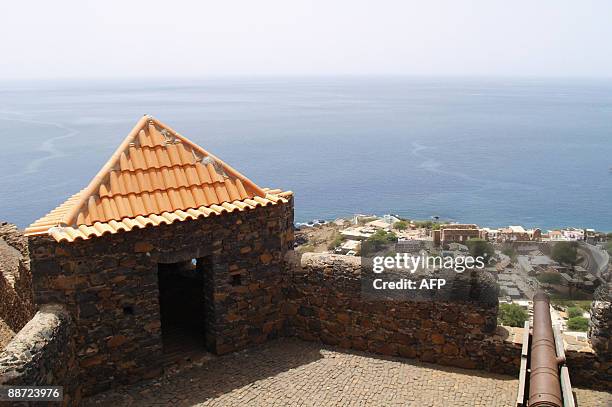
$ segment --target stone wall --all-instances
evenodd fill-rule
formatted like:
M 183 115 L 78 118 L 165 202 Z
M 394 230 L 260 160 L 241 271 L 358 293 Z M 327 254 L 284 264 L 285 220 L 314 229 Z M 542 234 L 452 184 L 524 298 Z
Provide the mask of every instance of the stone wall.
M 58 243 L 46 236 L 33 236 L 29 238 L 35 296 L 38 303 L 63 303 L 74 317 L 76 325 L 76 350 L 84 394 L 91 394 L 107 389 L 113 385 L 132 382 L 160 374 L 160 358 L 150 356 L 160 354 L 162 350 L 157 269 L 159 263 L 172 263 L 207 257 L 212 267 L 204 272 L 205 286 L 203 296 L 207 299 L 206 338 L 209 350 L 222 355 L 279 336 L 282 332 L 284 318 L 281 312 L 287 277 L 282 268 L 285 252 L 293 246 L 293 200 L 286 204 L 280 204 L 196 220 L 191 220 L 67 243 Z
M 285 307 L 287 335 L 294 335 L 304 340 L 319 341 L 336 346 L 387 355 L 396 355 L 444 365 L 477 369 L 517 376 L 520 368 L 523 329 L 497 326 L 497 302 L 492 303 L 489 296 L 481 294 L 496 291 L 488 279 L 479 280 L 475 290 L 481 292 L 474 301 L 431 302 L 367 300 L 361 289 L 361 263 L 360 258 L 325 254 L 305 253 L 300 261 L 294 257 L 287 258 L 290 280 Z M 610 348 L 611 324 L 610 301 L 594 302 L 591 336 L 594 349 L 565 350 L 573 385 L 611 390 L 612 386 Z
M 612 391 L 612 361 L 609 359 L 605 359 L 591 349 L 586 349 L 582 350 L 565 350 L 566 358 L 571 380 L 573 386 L 578 386 L 609 391 Z
M 611 360 L 603 357 L 588 346 L 572 344 L 566 342 L 565 351 L 567 366 L 569 370 L 572 385 L 589 388 L 612 391 L 609 368 Z M 504 327 L 500 326 L 495 341 L 489 343 L 485 348 L 485 354 L 488 359 L 499 361 L 495 364 L 505 368 L 500 370 L 491 369 L 496 372 L 517 376 L 520 362 L 524 332 L 523 328 Z
M 27 240 L 17 228 L 16 226 L 5 222 L 0 222 L 0 317 L 13 332 L 17 332 L 34 316 L 34 307 L 32 295 L 30 267 Z
M 11 385 L 64 386 L 64 405 L 78 405 L 80 398 L 80 389 L 75 379 L 76 369 L 76 363 L 74 343 L 74 326 L 70 316 L 61 305 L 44 305 L 12 340 L 0 354 L 0 385 Z M 40 403 L 46 405 L 50 403 Z
M 497 316 L 497 287 L 486 282 L 476 288 L 480 293 L 491 290 L 492 296 L 478 295 L 479 299 L 490 298 L 486 300 L 440 302 L 436 301 L 408 301 L 364 299 L 361 294 L 361 263 L 359 258 L 324 254 L 307 253 L 291 270 L 288 298 L 284 311 L 287 316 L 288 335 L 295 335 L 304 340 L 319 340 L 328 344 L 386 355 L 397 355 L 429 362 L 460 367 L 501 371 L 512 370 L 502 363 L 501 357 L 492 359 L 490 354 L 496 351 L 496 344 L 504 351 L 504 343 L 496 338 Z M 512 362 L 512 354 L 507 359 Z
M 593 355 L 576 357 L 576 365 L 581 365 L 592 366 L 593 373 L 584 378 L 584 381 L 588 383 L 595 383 L 602 387 L 612 390 L 612 283 L 603 283 L 594 293 L 593 300 L 590 311 L 591 317 L 588 334 L 594 353 Z

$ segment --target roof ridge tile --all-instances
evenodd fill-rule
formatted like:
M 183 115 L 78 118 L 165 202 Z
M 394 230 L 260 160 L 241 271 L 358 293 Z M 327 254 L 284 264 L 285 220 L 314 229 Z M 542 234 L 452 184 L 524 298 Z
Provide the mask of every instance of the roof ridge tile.
M 267 198 L 269 193 L 221 160 L 164 124 L 149 116 L 143 116 L 119 147 L 86 188 L 73 195 L 47 215 L 37 220 L 26 230 L 26 234 L 47 233 L 59 241 L 72 241 L 164 223 L 206 217 L 236 210 L 241 211 L 276 202 Z

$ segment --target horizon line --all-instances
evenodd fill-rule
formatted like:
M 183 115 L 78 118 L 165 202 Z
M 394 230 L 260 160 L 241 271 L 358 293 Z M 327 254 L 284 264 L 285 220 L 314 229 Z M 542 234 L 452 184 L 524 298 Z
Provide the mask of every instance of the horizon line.
M 154 80 L 173 81 L 203 81 L 213 79 L 268 79 L 285 78 L 294 79 L 317 78 L 356 78 L 399 79 L 461 79 L 502 80 L 506 79 L 535 80 L 612 80 L 612 75 L 604 76 L 566 75 L 527 75 L 523 74 L 517 75 L 495 74 L 424 74 L 412 73 L 408 74 L 396 73 L 293 73 L 263 74 L 259 73 L 253 74 L 235 74 L 184 75 L 180 76 L 134 76 L 130 75 L 124 76 L 85 76 L 63 77 L 26 77 L 0 78 L 0 83 L 19 82 L 71 82 L 94 81 L 102 82 L 119 81 L 150 81 Z

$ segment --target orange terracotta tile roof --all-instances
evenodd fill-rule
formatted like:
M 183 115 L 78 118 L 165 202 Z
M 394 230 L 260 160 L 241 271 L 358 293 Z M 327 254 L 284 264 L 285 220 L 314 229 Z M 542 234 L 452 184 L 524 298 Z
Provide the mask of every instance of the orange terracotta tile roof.
M 71 241 L 154 225 L 203 217 L 285 202 L 291 193 L 261 188 L 227 164 L 157 120 L 145 115 L 135 126 L 110 159 L 93 179 L 88 186 L 26 229 L 26 235 L 49 234 L 59 241 Z

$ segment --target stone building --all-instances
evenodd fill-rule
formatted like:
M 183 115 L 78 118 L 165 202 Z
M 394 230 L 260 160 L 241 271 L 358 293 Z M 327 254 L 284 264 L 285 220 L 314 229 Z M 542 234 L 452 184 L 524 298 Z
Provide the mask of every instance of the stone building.
M 540 229 L 537 228 L 533 229 L 526 229 L 521 226 L 511 226 L 499 229 L 497 240 L 501 242 L 518 242 L 537 241 L 541 241 L 542 237 L 542 233 Z
M 484 233 L 476 224 L 449 224 L 441 227 L 440 230 L 439 241 L 441 245 L 446 245 L 452 243 L 457 243 L 464 244 L 468 240 L 478 238 L 485 238 Z M 433 241 L 437 242 L 437 238 L 435 236 Z
M 293 240 L 293 193 L 261 188 L 227 164 L 154 118 L 146 116 L 141 119 L 89 185 L 27 228 L 35 300 L 38 305 L 58 303 L 64 305 L 74 321 L 76 332 L 76 354 L 79 378 L 84 394 L 92 394 L 110 387 L 112 383 L 130 382 L 160 374 L 162 353 L 178 346 L 201 346 L 220 355 L 281 335 L 283 327 L 282 304 L 286 282 L 282 261 Z

